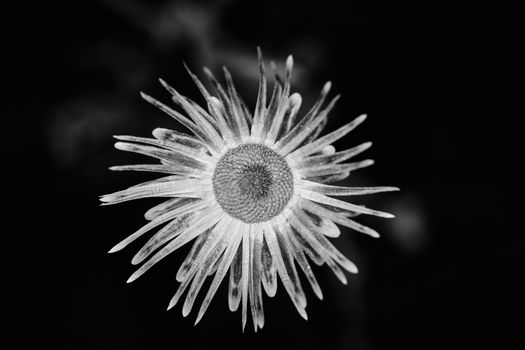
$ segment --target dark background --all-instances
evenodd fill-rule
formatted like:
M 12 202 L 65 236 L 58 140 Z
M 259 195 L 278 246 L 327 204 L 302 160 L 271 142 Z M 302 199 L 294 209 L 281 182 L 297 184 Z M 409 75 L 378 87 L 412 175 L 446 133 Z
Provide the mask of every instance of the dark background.
M 9 93 L 3 107 L 3 173 L 14 178 L 3 181 L 5 196 L 3 290 L 7 292 L 3 314 L 12 348 L 44 346 L 73 349 L 115 348 L 358 349 L 391 349 L 468 348 L 486 344 L 505 348 L 514 343 L 523 329 L 521 306 L 525 242 L 519 221 L 523 208 L 517 165 L 522 162 L 521 129 L 512 124 L 524 114 L 508 107 L 518 93 L 510 86 L 515 79 L 513 48 L 523 44 L 512 37 L 517 23 L 502 11 L 504 6 L 448 1 L 214 1 L 101 1 L 20 2 L 2 7 L 3 86 Z M 166 102 L 170 99 L 156 81 L 161 76 L 187 95 L 198 100 L 198 93 L 183 68 L 184 61 L 198 73 L 204 64 L 217 72 L 223 64 L 229 66 L 239 89 L 252 108 L 256 96 L 256 45 L 281 68 L 289 52 L 295 57 L 294 90 L 303 94 L 303 113 L 327 79 L 333 82 L 333 92 L 343 94 L 326 128 L 332 130 L 362 113 L 370 115 L 366 123 L 335 145 L 340 149 L 371 140 L 375 145 L 359 159 L 374 158 L 377 164 L 354 174 L 344 185 L 397 185 L 402 192 L 364 197 L 364 204 L 397 214 L 394 220 L 366 217 L 361 220 L 383 233 L 380 241 L 346 230 L 334 243 L 361 268 L 344 287 L 326 267 L 315 269 L 326 298 L 319 302 L 307 285 L 309 322 L 298 317 L 281 284 L 275 299 L 265 298 L 266 326 L 255 335 L 250 324 L 241 334 L 240 312 L 230 314 L 223 284 L 199 326 L 193 327 L 195 311 L 185 320 L 179 306 L 169 312 L 164 311 L 177 286 L 174 275 L 187 249 L 173 254 L 132 285 L 124 282 L 134 270 L 129 262 L 140 243 L 112 256 L 105 251 L 145 223 L 143 212 L 157 202 L 149 200 L 109 207 L 98 207 L 98 194 L 109 193 L 152 177 L 148 174 L 109 173 L 108 165 L 139 163 L 144 157 L 115 151 L 111 134 L 149 135 L 155 126 L 182 130 L 176 123 L 140 99 L 138 91 L 144 91 Z

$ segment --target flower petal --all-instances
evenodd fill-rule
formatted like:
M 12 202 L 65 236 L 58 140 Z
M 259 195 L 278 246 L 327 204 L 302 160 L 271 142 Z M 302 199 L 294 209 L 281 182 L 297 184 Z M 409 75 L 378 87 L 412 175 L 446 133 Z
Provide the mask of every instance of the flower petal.
M 208 307 L 220 284 L 223 279 L 228 271 L 230 264 L 233 268 L 234 264 L 234 258 L 238 249 L 240 242 L 242 238 L 242 232 L 239 224 L 234 224 L 232 227 L 231 238 L 230 238 L 228 246 L 225 251 L 221 260 L 214 278 L 207 293 L 199 310 L 197 318 L 195 324 L 197 324 L 203 316 Z
M 392 214 L 376 210 L 371 209 L 339 200 L 325 196 L 319 193 L 307 190 L 301 189 L 297 189 L 297 193 L 302 197 L 318 203 L 325 204 L 337 207 L 351 211 L 380 217 L 389 218 L 395 217 Z

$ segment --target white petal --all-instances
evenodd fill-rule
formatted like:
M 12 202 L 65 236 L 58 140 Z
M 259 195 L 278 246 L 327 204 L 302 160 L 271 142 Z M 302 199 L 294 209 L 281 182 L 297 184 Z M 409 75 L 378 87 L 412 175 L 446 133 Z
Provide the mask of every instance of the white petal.
M 199 201 L 189 204 L 166 213 L 162 215 L 151 221 L 140 229 L 119 243 L 108 252 L 111 253 L 121 250 L 145 233 L 161 224 L 173 219 L 179 216 L 196 211 L 204 209 L 205 207 L 209 205 L 206 201 Z
M 329 240 L 321 233 L 317 229 L 311 219 L 304 211 L 300 209 L 295 209 L 294 213 L 300 222 L 316 242 L 318 242 L 324 252 L 325 256 L 336 261 L 338 263 L 348 271 L 353 273 L 357 273 L 357 268 L 354 263 L 349 260 L 335 248 Z M 324 260 L 328 262 L 329 258 Z
M 226 249 L 221 260 L 214 278 L 199 310 L 197 318 L 195 324 L 197 324 L 203 316 L 216 292 L 221 282 L 225 276 L 228 271 L 229 266 L 231 265 L 238 249 L 240 242 L 242 238 L 242 232 L 240 229 L 240 224 L 234 223 L 232 227 L 231 236 L 228 247 Z
M 170 150 L 149 146 L 125 142 L 115 142 L 115 148 L 124 151 L 137 153 L 141 154 L 169 162 L 171 164 L 178 166 L 182 166 L 206 172 L 213 163 L 209 160 L 201 157 L 183 153 L 179 151 Z
M 240 287 L 241 287 L 241 291 L 242 319 L 242 329 L 244 330 L 247 319 L 248 279 L 250 255 L 249 248 L 250 247 L 249 240 L 249 233 L 245 229 L 243 233 L 242 248 L 242 271 Z
M 264 123 L 264 116 L 266 112 L 266 106 L 267 84 L 265 76 L 265 69 L 261 51 L 259 47 L 257 48 L 258 54 L 259 78 L 259 87 L 257 99 L 251 131 L 252 139 L 257 142 L 262 142 L 261 134 Z
M 172 94 L 172 100 L 181 106 L 195 123 L 199 128 L 199 132 L 195 134 L 199 137 L 199 134 L 204 134 L 204 139 L 206 140 L 210 150 L 218 153 L 214 154 L 217 155 L 224 146 L 224 141 L 218 133 L 213 125 L 212 125 L 189 103 L 185 97 L 180 94 L 173 88 L 160 78 L 159 80 L 166 90 Z
M 273 297 L 276 295 L 277 287 L 277 272 L 272 260 L 271 254 L 269 250 L 268 246 L 265 240 L 263 240 L 263 244 L 261 252 L 261 256 L 262 282 L 264 289 L 266 293 L 269 297 Z
M 229 308 L 232 312 L 237 310 L 240 303 L 241 297 L 241 288 L 240 288 L 242 273 L 242 248 L 238 248 L 238 249 L 235 253 L 233 261 L 230 268 L 230 273 L 228 295 L 228 300 Z M 244 225 L 241 225 L 239 229 L 241 238 L 242 240 L 243 234 L 243 229 Z
M 210 234 L 213 230 L 213 228 L 210 228 L 198 236 L 195 240 L 190 251 L 183 262 L 180 266 L 178 270 L 176 275 L 176 279 L 178 282 L 182 282 L 188 278 L 188 274 L 190 270 L 194 264 L 199 253 L 204 244 L 207 240 Z
M 371 147 L 372 142 L 366 142 L 364 143 L 349 149 L 331 154 L 326 154 L 314 155 L 307 157 L 303 159 L 298 159 L 293 162 L 290 162 L 290 164 L 297 168 L 301 168 L 327 164 L 335 164 L 340 163 L 349 159 L 361 153 Z
M 163 245 L 170 241 L 179 235 L 186 228 L 188 223 L 198 212 L 194 212 L 177 218 L 173 220 L 156 233 L 135 255 L 132 260 L 132 264 L 136 265 L 142 262 L 152 253 Z
M 308 168 L 303 168 L 298 171 L 301 177 L 308 179 L 308 178 L 312 178 L 325 176 L 334 175 L 342 173 L 347 173 L 366 167 L 370 166 L 374 164 L 373 160 L 368 159 L 363 161 L 356 162 L 345 164 L 332 164 L 324 165 Z
M 157 158 L 167 159 L 168 156 L 162 155 L 169 152 L 157 153 L 160 155 L 152 155 L 149 150 L 158 151 L 157 148 L 166 149 L 175 152 L 176 156 L 186 158 L 209 166 L 215 163 L 215 159 L 202 152 L 207 149 L 200 141 L 196 140 L 184 139 L 177 134 L 173 130 L 157 128 L 153 130 L 153 134 L 156 138 L 150 138 L 122 135 L 114 135 L 114 138 L 121 141 L 126 141 L 136 146 L 141 146 L 145 148 L 129 148 L 123 149 L 116 147 L 119 149 L 143 154 Z M 139 143 L 142 143 L 152 145 L 157 147 L 145 147 Z M 174 142 L 174 139 L 178 141 L 180 142 Z
M 172 165 L 152 164 L 136 164 L 132 165 L 127 165 L 113 166 L 109 168 L 112 171 L 135 171 L 152 172 L 170 174 L 178 174 L 191 173 L 195 170 L 189 168 L 183 167 L 177 167 Z
M 153 98 L 141 92 L 141 96 L 147 101 L 175 119 L 185 126 L 190 130 L 204 143 L 211 153 L 216 156 L 220 154 L 220 153 L 217 147 L 207 134 L 198 126 L 196 125 L 190 120 L 178 112 L 170 108 L 164 104 Z
M 295 259 L 300 267 L 307 278 L 314 292 L 321 301 L 323 297 L 322 291 L 309 264 L 307 259 L 303 252 L 303 249 L 297 241 L 295 235 L 284 235 L 289 242 L 292 248 L 292 252 Z
M 343 226 L 353 229 L 357 231 L 371 236 L 375 238 L 379 238 L 379 233 L 372 229 L 346 217 L 339 213 L 331 210 L 318 204 L 308 200 L 304 200 L 300 203 L 302 207 L 307 210 Z
M 185 179 L 183 180 L 177 180 L 153 184 L 130 188 L 124 190 L 101 196 L 100 201 L 108 203 L 114 204 L 137 199 L 153 197 L 171 197 L 176 196 L 197 198 L 204 197 L 205 193 L 211 193 L 212 189 L 210 179 Z
M 189 290 L 183 306 L 183 316 L 187 316 L 191 310 L 197 295 L 201 288 L 209 272 L 218 259 L 219 259 L 224 251 L 227 247 L 229 242 L 230 232 L 226 228 L 232 220 L 228 218 L 222 221 L 228 220 L 228 223 L 224 225 L 217 225 L 215 229 L 220 237 L 215 245 L 212 247 L 199 268 L 194 278 Z
M 309 118 L 304 117 L 295 127 L 276 144 L 275 147 L 282 156 L 285 156 L 296 149 L 316 128 L 321 122 L 328 114 L 334 106 L 340 96 L 338 95 L 329 103 L 327 107 L 322 110 L 318 115 L 313 116 Z
M 290 90 L 292 69 L 293 69 L 293 59 L 291 55 L 286 59 L 286 78 L 285 83 L 281 97 L 278 106 L 277 110 L 273 119 L 265 141 L 269 144 L 274 144 L 281 129 L 283 125 L 283 120 L 285 113 L 288 108 L 289 102 L 289 98 L 288 98 Z
M 331 196 L 346 196 L 361 195 L 378 193 L 385 192 L 395 191 L 399 191 L 399 188 L 395 187 L 388 186 L 376 187 L 350 187 L 336 186 L 321 184 L 313 182 L 306 180 L 299 180 L 295 185 L 300 188 L 320 193 L 324 195 Z
M 143 265 L 128 279 L 128 283 L 132 282 L 143 274 L 154 265 L 168 255 L 183 245 L 187 243 L 203 232 L 212 227 L 225 215 L 219 207 L 213 207 L 207 212 L 195 219 L 190 223 L 186 229 L 167 245 L 151 258 Z
M 358 205 L 353 204 L 339 200 L 325 196 L 321 194 L 307 190 L 301 189 L 296 189 L 297 193 L 304 198 L 311 200 L 318 203 L 325 204 L 354 212 L 377 216 L 387 218 L 393 218 L 394 216 L 392 214 L 363 207 Z
M 311 154 L 321 151 L 325 146 L 329 145 L 335 141 L 339 139 L 348 133 L 356 127 L 366 119 L 366 115 L 364 114 L 355 119 L 351 122 L 332 132 L 322 137 L 311 143 L 305 145 L 293 152 L 288 155 L 287 159 L 300 159 Z
M 275 263 L 278 272 L 281 278 L 281 280 L 293 303 L 300 315 L 305 319 L 307 319 L 307 315 L 304 309 L 306 305 L 306 301 L 304 293 L 298 284 L 294 284 L 287 269 L 291 265 L 285 265 L 284 259 L 290 255 L 283 257 L 283 253 L 289 255 L 289 251 L 282 252 L 283 247 L 280 247 L 277 235 L 282 233 L 275 231 L 276 226 L 270 226 L 270 224 L 265 223 L 264 232 L 264 236 L 269 248 L 272 258 Z
M 247 123 L 246 118 L 242 109 L 240 99 L 234 85 L 233 80 L 230 73 L 226 67 L 223 67 L 224 74 L 226 79 L 228 91 L 232 107 L 233 115 L 235 122 L 238 128 L 240 137 L 242 141 L 246 142 L 248 139 L 250 134 L 249 127 Z
M 170 211 L 180 207 L 191 203 L 197 201 L 197 199 L 191 198 L 172 198 L 148 210 L 144 215 L 146 220 L 152 220 Z

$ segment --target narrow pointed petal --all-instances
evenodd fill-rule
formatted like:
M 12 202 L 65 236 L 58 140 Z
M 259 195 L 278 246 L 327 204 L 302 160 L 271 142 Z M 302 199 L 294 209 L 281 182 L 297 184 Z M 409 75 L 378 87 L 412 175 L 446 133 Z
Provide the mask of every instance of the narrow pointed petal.
M 314 104 L 304 117 L 304 119 L 312 119 L 318 113 L 324 102 L 330 90 L 332 85 L 330 81 L 329 81 L 324 84 L 324 85 L 322 89 L 318 98 Z
M 231 131 L 236 141 L 240 141 L 240 135 L 238 127 L 235 122 L 233 115 L 234 112 L 232 102 L 228 94 L 221 84 L 217 80 L 212 72 L 207 68 L 205 66 L 203 70 L 214 87 L 215 91 L 218 96 L 220 103 L 224 110 L 224 114 L 226 123 Z
M 141 92 L 141 96 L 147 101 L 155 106 L 182 124 L 195 134 L 206 146 L 210 152 L 211 152 L 215 155 L 219 155 L 219 150 L 210 137 L 198 126 L 190 120 L 178 112 L 170 108 L 164 104 L 153 98 Z
M 223 217 L 216 226 L 212 226 L 207 229 L 209 233 L 204 241 L 202 246 L 194 258 L 191 262 L 190 267 L 175 294 L 170 301 L 168 308 L 168 310 L 175 306 L 182 295 L 189 286 L 196 274 L 200 274 L 203 266 L 210 257 L 210 254 L 213 250 L 224 237 L 224 228 L 230 219 L 227 217 Z M 183 316 L 185 317 L 189 311 L 186 306 L 183 310 Z M 201 278 L 206 278 L 206 270 Z
M 290 96 L 289 103 L 289 108 L 285 117 L 283 124 L 284 124 L 281 137 L 287 134 L 292 128 L 296 124 L 297 115 L 302 103 L 302 98 L 299 93 L 295 93 Z
M 153 184 L 138 187 L 130 188 L 124 190 L 101 196 L 100 201 L 107 203 L 115 204 L 137 199 L 153 197 L 172 197 L 176 195 L 181 197 L 190 196 L 193 198 L 197 197 L 202 197 L 204 193 L 212 191 L 211 180 L 207 179 L 185 179 Z
M 291 55 L 286 59 L 286 78 L 283 90 L 278 106 L 277 110 L 271 124 L 266 140 L 267 144 L 274 144 L 281 129 L 283 125 L 283 121 L 285 113 L 288 108 L 289 104 L 289 96 L 291 81 L 291 77 L 293 66 L 293 59 Z
M 293 129 L 291 124 L 287 131 L 290 131 L 284 135 L 288 138 L 277 143 L 277 147 L 283 147 L 301 128 L 308 124 L 317 116 L 319 111 L 325 100 L 325 99 L 331 88 L 331 82 L 327 82 L 323 87 L 320 94 L 318 98 L 314 104 L 304 117 L 294 126 L 303 125 L 299 128 L 294 127 Z M 321 119 L 316 125 L 322 122 L 322 117 Z M 292 130 L 296 130 L 293 132 L 292 134 Z
M 249 262 L 250 258 L 249 243 L 249 232 L 244 231 L 243 235 L 242 248 L 242 268 L 241 282 L 240 284 L 241 288 L 241 292 L 242 322 L 242 328 L 244 332 L 244 330 L 247 320 L 248 284 L 249 274 Z
M 235 132 L 232 129 L 231 122 L 228 121 L 227 114 L 225 107 L 220 100 L 215 97 L 211 96 L 208 104 L 208 108 L 218 121 L 219 130 L 227 145 L 233 146 L 237 144 L 235 140 L 236 136 Z M 239 135 L 237 139 L 241 138 Z
M 328 237 L 334 238 L 339 237 L 341 233 L 339 229 L 332 221 L 319 216 L 315 213 L 307 212 L 306 213 L 310 218 L 312 223 L 317 229 L 321 233 Z
M 338 182 L 345 179 L 350 176 L 350 171 L 341 171 L 336 173 L 327 175 L 316 176 L 312 177 L 308 177 L 307 179 L 313 182 L 321 183 L 325 184 L 326 183 L 331 183 Z
M 339 200 L 325 196 L 321 194 L 307 190 L 301 189 L 297 189 L 298 194 L 302 197 L 318 203 L 325 204 L 337 207 L 351 211 L 380 217 L 389 218 L 395 217 L 392 214 L 376 210 L 371 209 Z
M 328 122 L 328 115 L 325 115 L 324 117 L 319 124 L 311 134 L 301 143 L 301 147 L 312 142 L 317 139 L 322 132 L 325 128 Z
M 165 144 L 170 147 L 176 147 L 180 145 L 184 146 L 188 148 L 193 149 L 197 151 L 201 154 L 208 150 L 207 149 L 206 145 L 201 141 L 187 134 L 182 133 L 177 131 L 163 128 L 155 128 L 152 133 L 154 137 Z
M 292 289 L 297 296 L 301 306 L 304 308 L 306 307 L 307 301 L 299 278 L 297 272 L 294 262 L 293 255 L 291 250 L 292 248 L 288 242 L 285 238 L 286 232 L 283 227 L 287 224 L 284 218 L 275 220 L 278 222 L 274 226 L 275 234 L 281 250 L 284 266 L 285 267 L 290 280 Z
M 327 261 L 326 262 L 329 267 L 334 273 L 339 280 L 345 285 L 347 284 L 347 279 L 344 273 L 338 265 L 331 259 L 327 259 Z
M 316 241 L 312 241 L 313 237 L 305 231 L 307 227 L 302 226 L 296 222 L 296 218 L 293 216 L 288 216 L 288 225 L 285 225 L 284 229 L 289 237 L 293 237 L 296 243 L 301 249 L 315 264 L 319 266 L 324 263 L 324 257 L 323 255 L 324 251 L 320 245 Z
M 211 115 L 217 121 L 213 124 L 221 134 L 227 143 L 231 143 L 231 140 L 233 140 L 233 135 L 230 128 L 218 107 L 217 102 L 221 103 L 219 100 L 211 95 L 205 87 L 203 83 L 198 79 L 196 75 L 192 73 L 186 65 L 185 66 L 191 77 L 194 81 L 201 93 L 204 97 Z
M 332 243 L 321 233 L 317 229 L 309 216 L 301 209 L 297 209 L 294 213 L 300 221 L 306 228 L 313 237 L 322 247 L 325 253 L 329 258 L 334 260 L 338 263 L 348 271 L 354 273 L 358 272 L 357 268 L 353 262 L 348 259 L 334 247 Z M 327 262 L 330 259 L 326 259 Z
M 215 159 L 207 155 L 202 152 L 203 148 L 205 148 L 203 144 L 197 141 L 190 141 L 190 139 L 184 139 L 180 137 L 177 139 L 182 142 L 173 142 L 174 135 L 175 132 L 171 130 L 158 128 L 152 132 L 156 139 L 124 135 L 114 135 L 115 138 L 121 141 L 126 141 L 135 143 L 142 143 L 152 145 L 157 147 L 150 147 L 144 148 L 145 151 L 160 148 L 165 152 L 164 149 L 170 150 L 183 157 L 197 161 L 207 165 L 213 164 Z M 137 151 L 134 149 L 124 149 L 125 151 L 129 151 L 139 153 L 158 158 L 157 156 Z M 134 144 L 136 146 L 146 147 L 139 144 Z M 186 145 L 182 143 L 184 141 Z M 167 138 L 173 136 L 169 139 Z
M 187 279 L 189 272 L 193 265 L 201 249 L 212 231 L 212 227 L 198 236 L 195 240 L 190 251 L 183 262 L 180 266 L 177 272 L 176 277 L 177 282 L 181 282 Z
M 253 120 L 251 131 L 252 138 L 254 141 L 261 142 L 261 134 L 264 123 L 264 116 L 266 112 L 266 106 L 267 84 L 265 76 L 265 69 L 263 60 L 262 53 L 259 47 L 257 49 L 258 55 L 259 77 L 259 87 L 256 105 Z
M 178 217 L 174 219 L 165 226 L 154 235 L 135 255 L 132 260 L 132 264 L 135 265 L 139 264 L 142 262 L 151 254 L 156 250 L 179 235 L 186 227 L 187 223 L 195 216 L 195 212 Z
M 209 101 L 211 96 L 210 94 L 198 77 L 192 72 L 186 64 L 184 64 L 184 66 L 190 76 L 203 96 L 208 103 Z M 206 119 L 210 124 L 217 128 L 218 126 L 216 121 L 201 108 L 197 105 L 195 106 L 198 110 Z
M 315 227 L 310 225 L 310 221 L 302 219 L 301 218 L 299 209 L 295 208 L 292 213 L 288 218 L 288 221 L 290 225 L 296 233 L 296 237 L 300 237 L 299 241 L 303 247 L 304 251 L 311 257 L 316 257 L 312 260 L 319 265 L 324 263 L 328 254 L 326 250 L 313 233 L 312 231 L 316 231 Z
M 187 97 L 183 96 L 187 102 L 189 102 L 191 105 L 203 119 L 217 131 L 218 131 L 218 125 L 216 120 L 205 110 L 198 104 L 194 101 Z
M 134 273 L 131 276 L 128 280 L 129 283 L 137 279 L 158 262 L 171 253 L 180 247 L 193 239 L 209 228 L 214 226 L 224 215 L 220 208 L 214 207 L 215 208 L 210 208 L 208 212 L 203 213 L 203 215 L 193 220 L 184 231 L 152 257 Z
M 157 184 L 170 182 L 173 181 L 177 181 L 185 179 L 183 176 L 177 175 L 170 175 L 172 176 L 167 176 L 144 182 L 128 187 L 128 189 L 135 188 L 143 187 L 144 186 Z
M 240 286 L 242 274 L 242 249 L 240 246 L 235 253 L 234 259 L 231 265 L 230 270 L 229 286 L 228 295 L 228 303 L 230 311 L 235 312 L 238 308 L 240 303 L 241 297 L 241 290 Z M 244 231 L 239 228 L 240 232 L 241 239 L 242 239 Z
M 166 213 L 162 215 L 151 221 L 140 229 L 113 247 L 109 252 L 112 253 L 121 250 L 148 231 L 168 221 L 172 220 L 178 216 L 180 216 L 196 211 L 204 209 L 206 206 L 208 204 L 202 201 L 197 201 L 197 202 L 181 207 Z
M 185 110 L 185 111 L 205 135 L 205 137 L 211 147 L 210 151 L 219 152 L 224 146 L 224 141 L 218 133 L 215 127 L 211 124 L 189 103 L 187 99 L 176 91 L 176 90 L 161 79 L 159 80 L 165 89 L 172 94 L 172 100 Z
M 226 91 L 223 87 L 218 81 L 212 71 L 206 67 L 204 67 L 203 70 L 206 75 L 212 84 L 214 88 L 216 93 L 221 101 L 228 109 L 228 111 L 231 107 L 231 102 L 227 92 Z
M 249 286 L 249 292 L 250 304 L 255 332 L 261 322 L 261 319 L 264 324 L 264 322 L 261 287 L 261 278 L 260 263 L 263 237 L 263 232 L 260 224 L 251 225 L 250 238 L 250 265 L 249 269 L 250 273 Z
M 257 320 L 257 324 L 259 328 L 263 328 L 265 320 L 264 317 L 263 301 L 262 296 L 262 270 L 261 272 L 262 265 L 260 264 L 261 258 L 264 235 L 263 230 L 261 225 L 257 225 L 255 231 L 254 248 L 253 265 L 254 263 L 253 275 L 253 279 L 254 291 L 256 314 Z
M 273 297 L 276 295 L 277 287 L 277 272 L 272 260 L 271 254 L 268 247 L 267 243 L 264 239 L 261 253 L 261 257 L 262 281 L 264 289 L 266 293 L 269 297 Z
M 306 180 L 300 180 L 296 185 L 297 187 L 316 192 L 329 196 L 345 196 L 362 195 L 379 193 L 384 192 L 399 191 L 399 188 L 395 187 L 388 186 L 374 187 L 349 187 L 337 186 L 321 184 L 313 182 Z
M 271 98 L 268 106 L 263 117 L 263 123 L 262 128 L 260 134 L 260 138 L 261 142 L 266 139 L 271 126 L 275 115 L 278 109 L 281 98 L 282 93 L 282 89 L 281 85 L 277 82 L 275 82 Z
M 317 281 L 309 263 L 301 247 L 297 241 L 294 235 L 285 235 L 285 236 L 292 248 L 292 252 L 295 259 L 305 275 L 317 297 L 321 300 L 323 299 L 322 291 Z
M 305 200 L 301 202 L 301 206 L 306 210 L 332 221 L 338 224 L 368 235 L 375 238 L 379 238 L 379 233 L 372 229 L 346 217 L 339 212 L 331 210 L 327 208 L 309 200 Z
M 250 225 L 249 230 L 249 261 L 248 274 L 249 272 L 248 281 L 248 296 L 250 309 L 251 311 L 252 319 L 254 326 L 254 330 L 256 333 L 258 324 L 257 322 L 258 318 L 257 317 L 257 311 L 255 307 L 255 303 L 254 272 L 254 254 L 255 238 L 255 234 L 254 225 Z
M 310 118 L 305 117 L 286 135 L 275 145 L 281 155 L 285 156 L 296 149 L 315 129 L 328 114 L 335 105 L 340 96 L 338 95 L 332 99 L 332 100 L 319 114 Z
M 208 272 L 208 276 L 211 276 L 216 273 L 221 261 L 222 261 L 222 256 L 218 258 L 212 267 Z
M 193 173 L 193 169 L 185 167 L 180 166 L 157 164 L 135 164 L 131 165 L 127 165 L 113 166 L 109 168 L 112 171 L 130 171 L 151 172 L 169 174 L 180 174 Z
M 228 239 L 230 232 L 226 232 L 225 227 L 217 228 L 216 229 L 221 236 L 215 246 L 210 251 L 195 276 L 189 290 L 183 306 L 183 316 L 186 316 L 190 313 L 196 298 L 202 286 L 212 267 L 221 256 L 228 245 L 229 241 Z
M 374 161 L 370 159 L 362 161 L 344 164 L 332 164 L 324 165 L 308 168 L 303 168 L 299 170 L 299 174 L 305 179 L 333 175 L 350 172 L 366 167 L 373 165 Z
M 172 150 L 167 150 L 156 147 L 142 145 L 124 142 L 115 142 L 115 148 L 124 151 L 142 154 L 148 156 L 167 161 L 170 164 L 206 172 L 209 169 L 211 162 L 200 157 L 187 154 Z
M 279 234 L 274 231 L 275 228 L 267 224 L 264 230 L 264 236 L 268 244 L 269 249 L 278 271 L 282 282 L 299 314 L 305 319 L 307 319 L 306 311 L 304 309 L 305 304 L 304 295 L 301 290 L 297 289 L 297 285 L 293 285 L 288 271 L 285 264 L 277 236 Z
M 229 244 L 221 260 L 214 278 L 207 293 L 199 310 L 197 318 L 195 324 L 197 324 L 201 319 L 206 311 L 218 288 L 220 284 L 224 278 L 230 266 L 233 262 L 240 244 L 242 237 L 242 232 L 239 224 L 233 224 L 232 228 L 231 237 Z
M 344 136 L 354 129 L 366 119 L 366 115 L 364 114 L 355 119 L 351 122 L 332 132 L 318 139 L 311 143 L 305 145 L 293 152 L 288 155 L 288 159 L 295 158 L 301 159 L 309 155 L 314 153 L 319 152 L 326 146 L 330 144 Z
M 241 140 L 246 141 L 250 134 L 249 128 L 245 117 L 242 108 L 241 104 L 240 99 L 234 85 L 232 77 L 230 73 L 226 67 L 223 67 L 224 76 L 225 76 L 227 84 L 228 92 L 232 106 L 233 112 L 233 116 L 235 119 L 236 124 L 240 133 Z
M 337 164 L 347 160 L 361 153 L 366 150 L 372 146 L 372 142 L 366 142 L 355 147 L 342 151 L 331 154 L 324 154 L 314 155 L 293 161 L 291 163 L 294 167 L 301 168 L 305 168 L 320 165 L 333 164 Z
M 144 215 L 145 219 L 152 220 L 170 211 L 186 205 L 197 201 L 197 199 L 191 198 L 172 198 L 148 210 Z

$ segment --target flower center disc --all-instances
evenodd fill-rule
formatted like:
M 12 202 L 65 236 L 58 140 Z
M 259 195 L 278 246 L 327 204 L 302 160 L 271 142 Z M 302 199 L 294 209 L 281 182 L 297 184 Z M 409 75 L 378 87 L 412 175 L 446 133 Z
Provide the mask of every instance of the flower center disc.
M 288 202 L 293 192 L 293 177 L 290 169 L 284 158 L 266 146 L 259 144 L 244 144 L 230 150 L 219 159 L 214 172 L 212 181 L 215 197 L 222 209 L 232 216 L 246 223 L 254 223 L 266 221 L 281 213 Z

